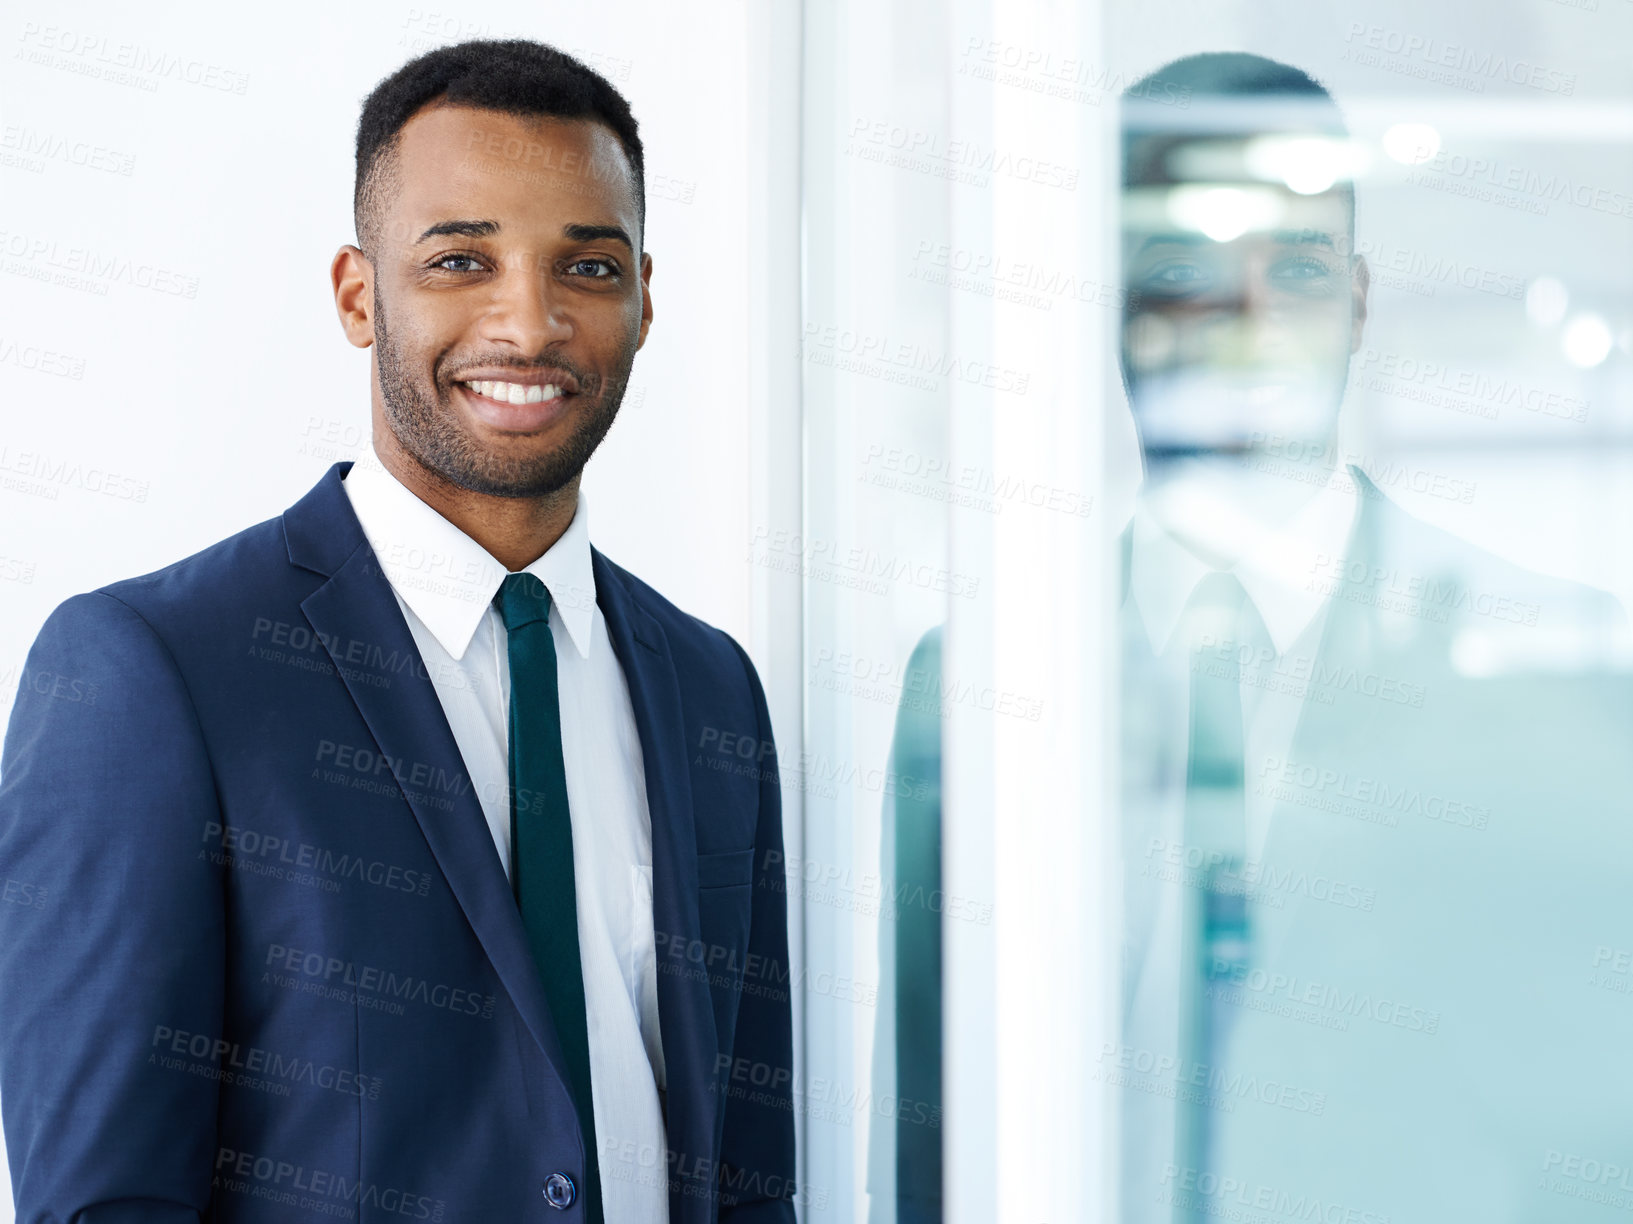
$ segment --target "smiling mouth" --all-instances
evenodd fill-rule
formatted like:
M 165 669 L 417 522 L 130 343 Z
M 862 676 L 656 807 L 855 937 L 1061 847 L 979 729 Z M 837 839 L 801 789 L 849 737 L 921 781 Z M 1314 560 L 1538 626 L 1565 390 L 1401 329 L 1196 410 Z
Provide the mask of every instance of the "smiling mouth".
M 456 380 L 453 384 L 472 415 L 491 429 L 507 434 L 531 434 L 550 428 L 568 416 L 571 403 L 579 397 L 576 388 L 568 382 L 564 374 L 559 382 L 534 381 L 524 382 L 489 379 Z
M 566 393 L 561 386 L 556 384 L 527 384 L 494 380 L 474 380 L 457 384 L 471 393 L 499 404 L 514 405 L 536 404 L 562 398 Z

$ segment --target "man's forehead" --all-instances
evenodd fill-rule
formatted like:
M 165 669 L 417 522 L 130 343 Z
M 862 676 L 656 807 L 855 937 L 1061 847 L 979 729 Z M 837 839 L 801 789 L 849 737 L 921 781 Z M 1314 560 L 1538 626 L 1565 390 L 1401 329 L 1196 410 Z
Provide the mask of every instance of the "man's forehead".
M 1229 237 L 1222 237 L 1181 229 L 1157 229 L 1148 231 L 1126 231 L 1138 240 L 1140 251 L 1156 247 L 1178 247 L 1188 249 L 1243 248 L 1251 246 L 1268 247 L 1302 247 L 1335 252 L 1343 237 L 1330 231 L 1314 230 L 1288 230 L 1282 229 L 1251 232 Z
M 612 149 L 619 149 L 617 136 L 608 126 L 593 118 L 567 118 L 543 115 L 520 115 L 505 111 L 433 99 L 414 113 L 403 126 L 399 135 L 400 147 L 428 149 L 451 141 L 462 146 L 484 143 L 497 136 L 500 140 L 551 146 L 576 147 L 603 141 Z
M 1351 205 L 1346 194 L 1333 190 L 1308 196 L 1264 183 L 1240 182 L 1184 184 L 1131 184 L 1123 190 L 1120 222 L 1124 237 L 1142 241 L 1159 236 L 1169 241 L 1200 243 L 1227 241 L 1245 237 L 1298 245 L 1318 245 L 1334 248 L 1348 244 Z
M 610 128 L 596 120 L 514 115 L 500 111 L 450 104 L 429 104 L 410 118 L 401 131 L 396 152 L 399 207 L 414 213 L 468 214 L 461 206 L 474 197 L 505 200 L 524 206 L 549 203 L 582 215 L 617 213 L 617 220 L 634 227 L 634 178 L 620 140 Z

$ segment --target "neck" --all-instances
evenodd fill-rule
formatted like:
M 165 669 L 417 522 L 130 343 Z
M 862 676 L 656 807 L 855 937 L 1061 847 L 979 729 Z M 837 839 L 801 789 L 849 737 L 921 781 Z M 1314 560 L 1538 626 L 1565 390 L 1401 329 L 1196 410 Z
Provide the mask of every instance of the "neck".
M 390 430 L 375 429 L 373 451 L 383 467 L 419 498 L 479 544 L 511 573 L 519 572 L 548 551 L 565 532 L 576 513 L 581 473 L 554 493 L 540 497 L 502 497 L 472 492 L 452 483 L 407 452 Z
M 1140 494 L 1143 505 L 1156 521 L 1192 553 L 1216 568 L 1231 568 L 1268 533 L 1285 523 L 1321 493 L 1335 466 L 1335 459 L 1313 464 L 1292 464 L 1273 459 L 1266 468 L 1252 453 L 1238 456 L 1200 456 L 1154 462 L 1148 456 L 1146 478 Z

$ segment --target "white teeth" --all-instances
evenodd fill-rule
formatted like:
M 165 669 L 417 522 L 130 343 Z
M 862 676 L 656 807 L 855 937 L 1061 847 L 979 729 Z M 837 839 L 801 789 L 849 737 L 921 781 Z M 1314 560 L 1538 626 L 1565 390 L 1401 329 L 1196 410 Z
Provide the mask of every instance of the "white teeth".
M 558 397 L 562 391 L 555 384 L 519 384 L 496 380 L 476 380 L 466 383 L 476 393 L 495 400 L 512 404 L 538 403 Z

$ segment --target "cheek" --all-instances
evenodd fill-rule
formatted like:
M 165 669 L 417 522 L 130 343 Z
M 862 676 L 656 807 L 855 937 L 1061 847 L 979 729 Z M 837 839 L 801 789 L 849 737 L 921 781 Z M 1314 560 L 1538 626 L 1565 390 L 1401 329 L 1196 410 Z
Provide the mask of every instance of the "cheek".
M 1318 358 L 1330 353 L 1335 346 L 1347 347 L 1351 324 L 1351 310 L 1348 298 L 1341 296 L 1304 296 L 1293 294 L 1270 295 L 1252 310 L 1243 312 L 1237 318 L 1237 324 L 1244 338 L 1261 345 L 1269 345 L 1292 356 L 1306 354 Z
M 1308 354 L 1312 360 L 1324 361 L 1349 352 L 1352 332 L 1352 316 L 1348 299 L 1308 304 L 1292 314 L 1286 326 L 1288 348 L 1295 352 Z
M 568 350 L 569 356 L 576 356 L 590 368 L 600 371 L 607 379 L 616 376 L 631 363 L 637 350 L 642 322 L 641 302 L 637 299 L 632 302 L 606 303 L 599 309 L 582 310 L 574 317 L 574 340 Z
M 415 303 L 411 314 L 401 308 L 390 309 L 388 315 L 391 346 L 399 366 L 418 377 L 432 378 L 437 375 L 439 366 L 450 356 L 462 352 L 469 354 L 474 348 L 468 341 L 468 328 L 462 314 L 443 303 L 428 304 Z
M 1124 359 L 1129 375 L 1139 375 L 1162 369 L 1173 362 L 1177 354 L 1180 329 L 1167 312 L 1148 310 L 1124 319 L 1121 339 Z

